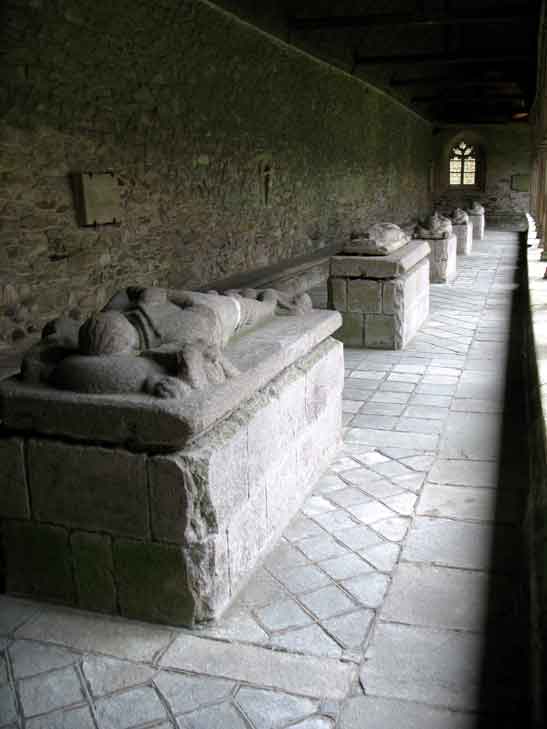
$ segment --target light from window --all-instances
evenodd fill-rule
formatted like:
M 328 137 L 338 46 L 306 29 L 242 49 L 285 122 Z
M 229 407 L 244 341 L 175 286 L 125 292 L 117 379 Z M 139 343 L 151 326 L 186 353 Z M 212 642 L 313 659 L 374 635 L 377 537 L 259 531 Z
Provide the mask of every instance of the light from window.
M 463 141 L 462 141 L 452 149 L 449 162 L 450 185 L 459 186 L 471 186 L 476 184 L 477 162 L 473 146 L 469 146 Z

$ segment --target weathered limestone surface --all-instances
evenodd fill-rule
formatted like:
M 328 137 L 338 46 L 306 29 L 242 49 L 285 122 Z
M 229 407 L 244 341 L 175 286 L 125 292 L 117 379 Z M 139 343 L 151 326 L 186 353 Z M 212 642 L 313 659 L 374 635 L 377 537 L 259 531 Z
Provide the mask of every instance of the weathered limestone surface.
M 29 504 L 24 459 L 24 448 L 23 441 L 18 438 L 8 438 L 0 441 L 0 513 L 13 518 L 29 518 Z
M 483 240 L 485 233 L 485 216 L 484 212 L 475 214 L 470 209 L 468 212 L 470 222 L 473 227 L 473 238 L 476 240 Z
M 403 274 L 409 271 L 428 254 L 427 245 L 422 240 L 410 242 L 390 255 L 382 256 L 370 256 L 336 255 L 331 258 L 331 277 L 356 277 L 380 279 L 392 278 Z
M 9 99 L 0 128 L 2 227 L 0 234 L 0 340 L 13 341 L 29 336 L 60 311 L 82 318 L 103 305 L 111 293 L 129 283 L 197 288 L 244 271 L 256 270 L 340 244 L 356 223 L 379 219 L 395 208 L 403 218 L 428 210 L 427 169 L 433 147 L 430 124 L 379 92 L 235 18 L 209 2 L 169 0 L 110 3 L 107 24 L 101 4 L 75 0 L 61 10 L 46 2 L 10 4 L 9 34 L 3 36 L 3 84 Z M 113 170 L 120 187 L 123 222 L 119 225 L 82 228 L 76 225 L 70 172 Z M 333 105 L 322 109 L 324 124 L 317 125 L 317 106 L 322 104 L 326 86 Z M 362 118 L 379 133 L 361 135 Z M 392 172 L 388 191 L 384 185 L 387 164 Z M 47 44 L 26 42 L 43 34 Z M 383 133 L 391 140 L 388 150 L 382 141 Z
M 473 225 L 472 222 L 460 224 L 456 223 L 453 223 L 453 231 L 457 240 L 457 254 L 462 255 L 468 255 L 471 253 L 473 244 Z
M 430 264 L 430 279 L 431 283 L 443 283 L 450 282 L 456 276 L 457 258 L 457 239 L 455 234 L 452 234 L 447 237 L 427 239 L 431 249 Z
M 66 441 L 78 412 L 75 399 L 72 421 L 63 422 L 58 410 L 51 422 L 59 429 L 47 440 L 38 430 L 48 423 L 38 413 L 55 408 L 55 398 L 33 399 L 34 391 L 21 396 L 28 407 L 26 420 L 9 417 L 12 410 L 20 413 L 17 394 L 3 398 L 3 415 L 23 431 L 0 440 L 0 452 L 8 468 L 1 475 L 0 515 L 6 560 L 6 589 L 10 593 L 60 601 L 86 608 L 152 621 L 188 625 L 218 616 L 279 536 L 337 450 L 341 434 L 341 398 L 344 371 L 342 345 L 329 337 L 341 321 L 336 312 L 314 312 L 306 316 L 282 319 L 267 333 L 268 325 L 234 343 L 232 353 L 254 389 L 235 399 L 220 384 L 218 398 L 206 427 L 181 439 L 182 425 L 168 441 L 153 435 L 155 428 L 169 435 L 176 418 L 159 408 L 137 440 L 143 452 L 131 452 L 117 436 L 93 442 L 93 414 L 101 409 L 88 394 L 78 416 L 88 424 Z M 112 398 L 100 426 L 119 434 L 128 409 L 123 405 L 124 397 Z M 134 403 L 134 424 L 138 424 L 139 402 Z
M 333 256 L 331 263 L 331 277 L 329 281 L 329 305 L 342 313 L 343 326 L 335 335 L 348 346 L 393 349 L 402 349 L 411 340 L 427 317 L 429 310 L 429 245 L 423 241 L 412 241 L 389 256 Z
M 258 389 L 334 332 L 340 326 L 340 316 L 333 312 L 313 311 L 302 316 L 273 319 L 248 337 L 234 338 L 223 351 L 240 373 L 213 388 L 195 391 L 182 401 L 174 398 L 162 400 L 143 394 L 126 395 L 106 394 L 98 395 L 57 390 L 53 388 L 22 383 L 15 379 L 0 382 L 0 415 L 5 427 L 17 431 L 32 431 L 54 436 L 69 437 L 87 441 L 129 445 L 133 448 L 164 448 L 174 450 L 182 446 L 193 434 L 200 433 L 252 395 Z

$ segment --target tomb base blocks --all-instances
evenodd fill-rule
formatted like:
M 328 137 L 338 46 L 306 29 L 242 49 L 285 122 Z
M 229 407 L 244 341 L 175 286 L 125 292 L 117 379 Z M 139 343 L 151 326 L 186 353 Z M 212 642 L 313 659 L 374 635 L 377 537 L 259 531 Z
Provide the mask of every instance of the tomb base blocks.
M 32 421 L 23 418 L 30 408 L 23 384 L 11 383 L 4 394 L 3 414 L 12 425 L 0 438 L 0 516 L 7 592 L 149 621 L 188 626 L 217 617 L 246 582 L 253 569 L 272 547 L 338 449 L 341 435 L 341 398 L 344 370 L 342 345 L 328 336 L 340 325 L 340 317 L 332 312 L 315 312 L 307 316 L 314 326 L 305 327 L 306 318 L 288 318 L 272 325 L 270 348 L 267 328 L 257 331 L 264 356 L 284 353 L 274 374 L 239 405 L 212 424 L 205 432 L 183 436 L 174 429 L 168 431 L 185 442 L 146 447 L 143 430 L 138 449 L 121 442 L 114 428 L 111 443 L 91 441 L 92 429 L 82 438 L 71 439 L 59 432 L 59 422 L 42 423 L 45 433 L 31 432 Z M 85 396 L 81 418 L 86 419 L 86 404 L 93 409 L 93 396 Z M 39 401 L 33 409 L 46 413 Z M 276 345 L 285 332 L 284 346 Z M 114 415 L 116 398 L 110 400 Z M 67 399 L 75 394 L 61 393 Z M 244 353 L 239 363 L 244 368 Z
M 472 252 L 473 242 L 473 226 L 471 223 L 455 224 L 453 222 L 453 231 L 457 240 L 457 255 L 468 255 Z
M 348 346 L 385 349 L 402 349 L 415 335 L 429 314 L 429 245 L 422 241 L 413 241 L 388 256 L 337 255 L 331 258 L 331 273 L 329 281 L 329 297 L 330 307 L 342 313 L 343 325 L 335 336 Z
M 485 235 L 485 213 L 477 214 L 473 214 L 468 212 L 470 222 L 472 223 L 473 229 L 473 238 L 476 240 L 483 240 Z
M 431 249 L 430 262 L 430 283 L 446 283 L 451 281 L 455 278 L 457 270 L 457 239 L 455 234 L 452 234 L 447 237 L 442 238 L 426 239 Z

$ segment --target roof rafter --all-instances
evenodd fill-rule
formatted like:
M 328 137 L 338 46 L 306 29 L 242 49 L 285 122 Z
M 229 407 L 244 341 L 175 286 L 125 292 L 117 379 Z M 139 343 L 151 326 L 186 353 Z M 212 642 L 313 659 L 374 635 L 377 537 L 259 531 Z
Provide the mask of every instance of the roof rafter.
M 354 66 L 402 65 L 413 64 L 429 64 L 434 63 L 438 65 L 488 64 L 511 63 L 532 63 L 535 57 L 531 54 L 527 54 L 485 55 L 477 54 L 470 56 L 463 56 L 458 54 L 420 53 L 418 54 L 383 55 L 379 56 L 361 56 L 356 54 L 354 60 Z
M 523 10 L 522 6 L 515 6 L 505 9 L 483 13 L 468 11 L 464 13 L 432 14 L 406 13 L 378 13 L 359 15 L 326 16 L 314 17 L 289 17 L 288 22 L 290 28 L 298 30 L 349 29 L 372 27 L 404 25 L 405 26 L 437 26 L 502 23 L 520 23 L 534 20 L 535 16 L 533 12 Z

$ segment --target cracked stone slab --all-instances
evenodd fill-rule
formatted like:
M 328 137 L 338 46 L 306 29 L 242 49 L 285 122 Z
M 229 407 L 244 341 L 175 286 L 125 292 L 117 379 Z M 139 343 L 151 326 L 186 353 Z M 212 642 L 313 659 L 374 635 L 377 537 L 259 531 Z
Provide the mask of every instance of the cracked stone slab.
M 65 668 L 45 674 L 24 679 L 19 682 L 19 692 L 23 713 L 27 717 L 52 711 L 67 705 L 83 702 L 84 696 L 77 674 L 73 668 Z
M 146 683 L 155 676 L 157 670 L 149 666 L 100 656 L 87 656 L 84 660 L 82 666 L 83 672 L 93 695 L 97 697 L 119 690 Z
M 26 725 L 27 729 L 95 729 L 95 725 L 89 707 L 80 707 L 64 710 L 59 710 L 44 716 L 36 717 L 27 721 Z
M 80 656 L 62 648 L 55 646 L 42 644 L 32 641 L 19 640 L 10 646 L 9 651 L 13 667 L 14 677 L 17 679 L 30 676 L 70 665 L 79 660 Z
M 202 704 L 219 701 L 229 697 L 235 687 L 235 683 L 227 680 L 180 674 L 163 671 L 155 678 L 154 683 L 169 705 L 170 709 L 175 715 L 194 710 Z
M 22 600 L 5 595 L 0 595 L 0 634 L 8 634 L 14 631 L 24 623 L 43 609 L 41 605 Z
M 236 700 L 257 729 L 271 729 L 291 723 L 315 713 L 318 707 L 318 702 L 309 699 L 266 690 L 243 687 L 238 692 Z
M 164 706 L 153 688 L 143 687 L 134 689 L 99 700 L 96 704 L 96 712 L 101 729 L 129 729 L 134 726 L 167 718 L 167 713 Z
M 353 666 L 335 660 L 288 654 L 248 645 L 238 645 L 198 638 L 188 635 L 180 635 L 161 658 L 160 665 L 165 668 L 171 668 L 257 684 L 312 697 L 321 696 L 340 700 L 347 694 L 353 674 Z
M 167 647 L 172 637 L 171 631 L 155 626 L 142 624 L 125 620 L 52 609 L 48 609 L 16 632 L 18 637 L 60 644 L 80 651 L 102 653 L 120 658 L 137 661 L 152 661 L 156 654 Z

